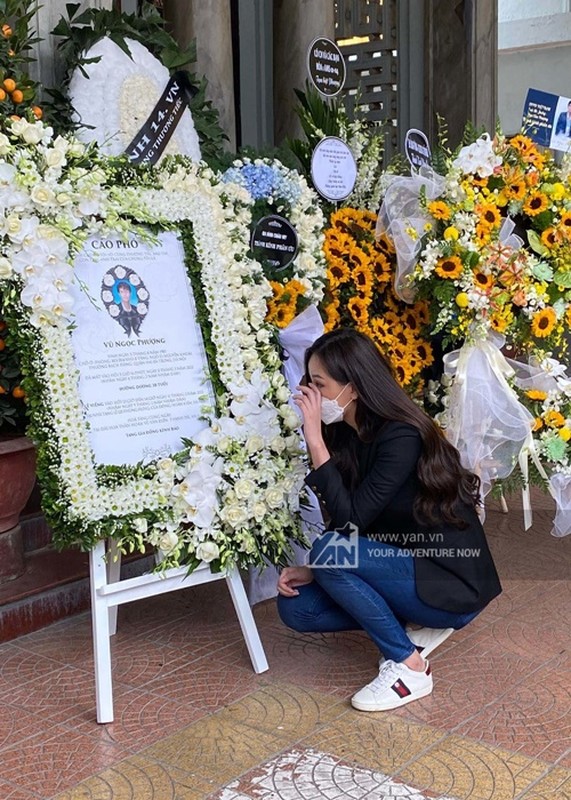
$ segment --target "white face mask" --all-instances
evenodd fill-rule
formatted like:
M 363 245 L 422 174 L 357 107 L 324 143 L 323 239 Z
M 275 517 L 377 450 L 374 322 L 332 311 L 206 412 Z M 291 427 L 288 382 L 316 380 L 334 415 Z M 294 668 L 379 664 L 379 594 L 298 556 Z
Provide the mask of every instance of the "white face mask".
M 341 421 L 343 418 L 344 411 L 352 401 L 351 399 L 345 406 L 341 406 L 337 401 L 349 384 L 347 384 L 339 393 L 336 398 L 332 399 L 322 397 L 321 404 L 321 420 L 326 425 Z

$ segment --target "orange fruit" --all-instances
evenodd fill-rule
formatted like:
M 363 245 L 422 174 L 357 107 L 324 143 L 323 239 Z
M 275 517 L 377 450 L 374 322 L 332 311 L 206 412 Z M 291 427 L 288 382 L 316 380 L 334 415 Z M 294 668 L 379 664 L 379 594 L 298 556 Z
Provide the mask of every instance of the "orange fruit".
M 13 33 L 13 31 L 9 24 L 8 25 L 7 23 L 3 25 L 1 30 L 4 37 L 7 38 L 11 37 Z
M 0 102 L 4 101 L 6 99 L 7 95 L 4 89 L 0 88 Z
M 21 90 L 17 89 L 18 90 L 13 91 L 11 95 L 12 99 L 15 104 L 19 104 L 22 103 L 24 98 L 23 93 Z
M 3 394 L 7 394 L 7 390 L 2 386 L 0 386 L 0 395 Z
M 18 115 L 14 114 L 10 116 L 10 119 L 13 121 L 18 121 L 22 118 Z
M 6 346 L 5 340 L 0 338 L 0 351 L 4 350 Z
M 38 106 L 32 106 L 32 111 L 36 119 L 41 119 L 43 115 L 43 113 L 42 109 Z
M 13 79 L 10 78 L 6 78 L 3 83 L 3 88 L 9 93 L 13 93 L 16 88 L 17 84 L 16 83 Z
M 0 332 L 6 329 L 7 327 L 6 323 L 4 321 L 0 320 Z
M 12 390 L 12 394 L 14 398 L 20 399 L 24 397 L 25 397 L 25 391 L 20 386 L 17 386 Z

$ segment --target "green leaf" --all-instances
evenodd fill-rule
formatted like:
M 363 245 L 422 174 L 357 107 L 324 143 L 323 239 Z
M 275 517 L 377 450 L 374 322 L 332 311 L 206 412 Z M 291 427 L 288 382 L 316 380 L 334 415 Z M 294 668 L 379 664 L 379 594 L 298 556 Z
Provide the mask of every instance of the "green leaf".
M 549 256 L 550 252 L 548 248 L 544 245 L 537 233 L 534 230 L 530 229 L 527 232 L 528 242 L 533 251 L 537 253 L 542 256 Z
M 554 274 L 553 279 L 554 283 L 561 287 L 571 289 L 571 271 L 559 271 Z

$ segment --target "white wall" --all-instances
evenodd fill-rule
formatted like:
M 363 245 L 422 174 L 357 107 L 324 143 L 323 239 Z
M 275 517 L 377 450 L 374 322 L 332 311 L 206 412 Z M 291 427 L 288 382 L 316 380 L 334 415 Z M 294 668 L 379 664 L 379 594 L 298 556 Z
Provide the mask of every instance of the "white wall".
M 517 132 L 521 127 L 523 108 L 528 89 L 533 88 L 560 95 L 571 96 L 571 0 L 499 0 L 498 112 L 504 132 L 510 134 Z

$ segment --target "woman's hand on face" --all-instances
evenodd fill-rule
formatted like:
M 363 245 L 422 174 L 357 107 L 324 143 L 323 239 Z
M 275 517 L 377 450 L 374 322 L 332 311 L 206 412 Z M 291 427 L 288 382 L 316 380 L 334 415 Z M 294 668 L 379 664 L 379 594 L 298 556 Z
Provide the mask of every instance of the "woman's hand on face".
M 300 409 L 303 415 L 304 435 L 306 440 L 310 446 L 312 442 L 317 442 L 322 441 L 321 420 L 321 405 L 322 397 L 318 388 L 310 382 L 308 386 L 297 386 L 299 393 L 293 396 L 293 400 Z
M 311 583 L 313 581 L 313 577 L 311 569 L 305 566 L 294 566 L 284 568 L 281 573 L 278 580 L 277 587 L 278 593 L 285 597 L 293 597 L 299 595 L 299 591 L 295 587 Z

